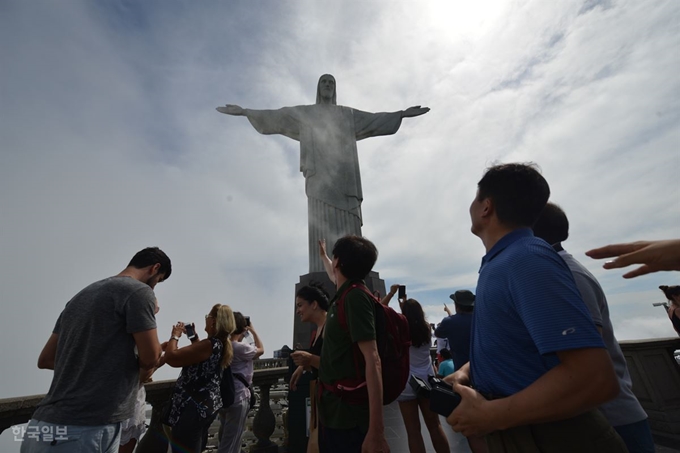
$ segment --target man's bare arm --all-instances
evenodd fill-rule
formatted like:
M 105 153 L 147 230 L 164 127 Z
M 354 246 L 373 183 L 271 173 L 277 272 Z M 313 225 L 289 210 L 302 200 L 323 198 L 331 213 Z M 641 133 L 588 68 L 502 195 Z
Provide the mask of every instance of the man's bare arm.
M 462 396 L 462 402 L 446 421 L 457 431 L 467 436 L 485 434 L 490 432 L 529 424 L 566 419 L 583 413 L 617 396 L 619 392 L 619 384 L 606 348 L 586 348 L 557 352 L 561 363 L 546 373 L 527 388 L 509 397 L 488 401 L 473 389 L 459 384 L 454 384 L 454 390 Z
M 325 270 L 330 280 L 334 284 L 336 284 L 335 277 L 333 271 L 332 261 L 327 253 L 325 238 L 318 241 L 319 245 L 319 255 Z
M 133 335 L 138 351 L 138 359 L 140 370 L 140 382 L 147 382 L 151 377 L 155 370 L 162 365 L 161 360 L 161 348 L 157 334 L 157 329 L 154 328 L 149 330 L 135 333 Z
M 383 402 L 382 398 L 383 390 L 381 363 L 375 339 L 367 341 L 360 341 L 357 343 L 366 363 L 366 369 L 365 369 L 367 389 L 369 397 L 369 425 L 367 434 L 362 447 L 362 453 L 367 452 L 380 452 L 389 453 L 389 447 L 385 438 L 383 412 Z
M 39 369 L 47 369 L 54 370 L 56 353 L 57 346 L 58 340 L 58 334 L 52 333 L 41 352 L 38 359 L 38 365 L 37 363 Z

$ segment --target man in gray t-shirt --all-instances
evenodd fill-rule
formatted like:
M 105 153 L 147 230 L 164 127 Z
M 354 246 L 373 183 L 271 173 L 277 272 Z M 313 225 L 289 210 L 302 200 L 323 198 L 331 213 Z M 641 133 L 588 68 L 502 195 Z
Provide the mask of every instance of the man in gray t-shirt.
M 567 239 L 569 224 L 566 215 L 560 207 L 552 203 L 548 203 L 534 227 L 534 234 L 550 243 L 567 264 L 573 276 L 580 293 L 603 339 L 613 363 L 620 387 L 620 392 L 618 397 L 600 406 L 600 410 L 625 442 L 630 453 L 653 453 L 655 449 L 646 413 L 632 391 L 632 382 L 623 353 L 615 337 L 605 294 L 595 277 L 579 262 L 562 248 L 561 243 Z
M 53 332 L 38 358 L 38 368 L 54 369 L 54 375 L 48 394 L 38 405 L 27 428 L 21 449 L 22 453 L 45 451 L 55 452 L 64 451 L 117 451 L 120 434 L 120 422 L 132 416 L 139 382 L 147 380 L 159 362 L 161 350 L 156 331 L 154 286 L 168 278 L 171 272 L 171 261 L 159 248 L 146 248 L 137 253 L 126 268 L 119 274 L 91 284 L 78 293 L 69 301 L 57 320 Z M 36 439 L 36 431 L 42 434 Z

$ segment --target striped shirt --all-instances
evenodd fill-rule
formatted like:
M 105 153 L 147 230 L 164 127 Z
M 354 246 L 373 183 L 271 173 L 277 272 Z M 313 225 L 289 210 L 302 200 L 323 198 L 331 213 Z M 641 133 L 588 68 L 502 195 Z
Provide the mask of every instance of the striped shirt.
M 474 386 L 481 393 L 498 397 L 508 396 L 523 390 L 560 362 L 555 352 L 583 348 L 605 348 L 604 344 L 580 295 L 568 266 L 549 244 L 533 236 L 531 229 L 521 228 L 511 232 L 499 240 L 483 258 L 478 282 L 471 338 L 471 378 Z

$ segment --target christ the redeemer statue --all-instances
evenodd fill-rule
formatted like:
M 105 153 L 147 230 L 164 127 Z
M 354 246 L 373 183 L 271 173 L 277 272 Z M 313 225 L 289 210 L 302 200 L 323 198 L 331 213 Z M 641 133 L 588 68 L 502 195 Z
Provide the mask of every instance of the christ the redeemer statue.
M 336 105 L 336 91 L 335 80 L 332 75 L 326 74 L 321 76 L 318 83 L 316 104 L 287 107 L 276 110 L 261 110 L 245 109 L 234 104 L 216 108 L 219 112 L 231 115 L 246 116 L 254 128 L 261 134 L 280 134 L 300 142 L 300 170 L 305 178 L 308 201 L 309 250 L 310 272 L 325 271 L 318 250 L 318 240 L 325 239 L 329 247 L 329 255 L 336 240 L 347 234 L 361 235 L 362 218 L 361 205 L 363 198 L 356 142 L 365 138 L 396 133 L 400 126 L 402 118 L 419 116 L 428 112 L 429 108 L 417 106 L 391 113 L 370 113 L 348 107 Z

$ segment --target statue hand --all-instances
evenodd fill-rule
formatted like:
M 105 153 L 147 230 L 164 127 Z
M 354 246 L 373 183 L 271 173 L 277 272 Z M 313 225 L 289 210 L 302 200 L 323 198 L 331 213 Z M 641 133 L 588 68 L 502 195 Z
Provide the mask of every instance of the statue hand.
M 431 110 L 427 107 L 421 107 L 419 104 L 418 106 L 414 106 L 402 111 L 402 117 L 413 117 L 422 115 L 430 111 Z
M 239 116 L 244 116 L 245 114 L 245 110 L 241 107 L 237 105 L 232 105 L 228 104 L 223 107 L 217 107 L 216 110 L 221 113 L 230 115 Z

